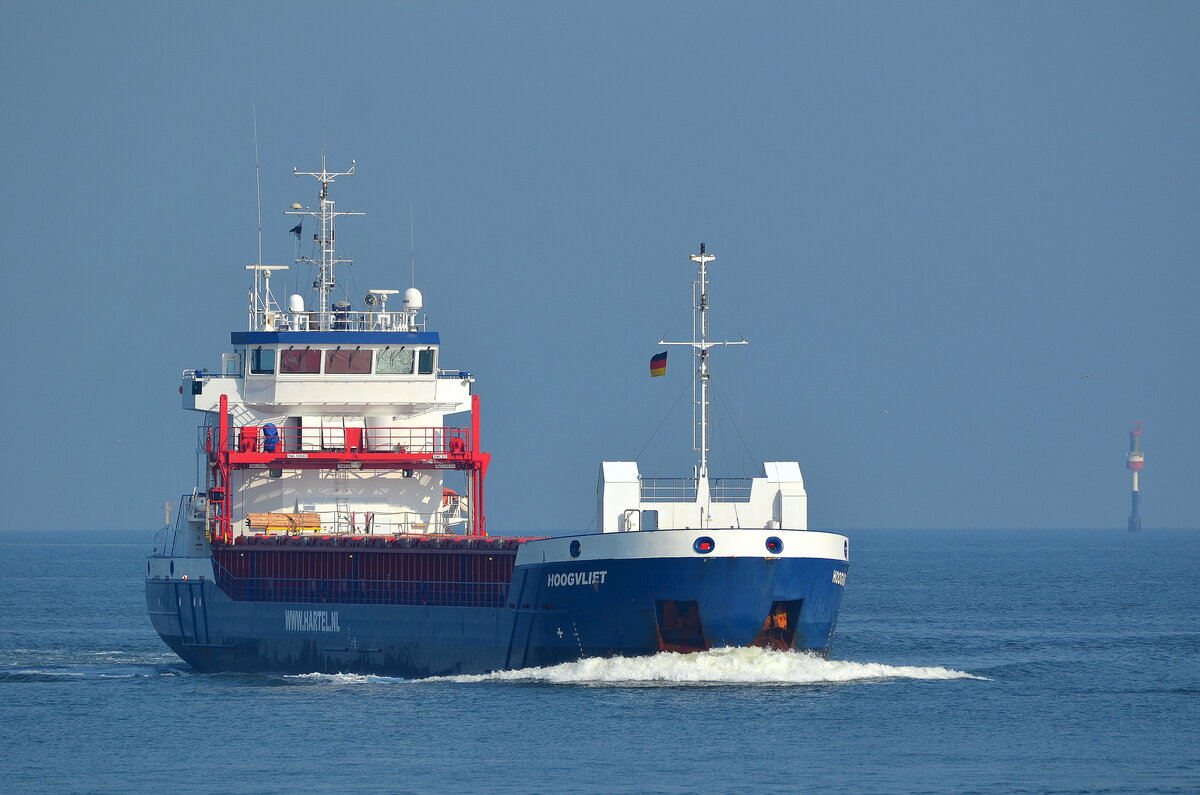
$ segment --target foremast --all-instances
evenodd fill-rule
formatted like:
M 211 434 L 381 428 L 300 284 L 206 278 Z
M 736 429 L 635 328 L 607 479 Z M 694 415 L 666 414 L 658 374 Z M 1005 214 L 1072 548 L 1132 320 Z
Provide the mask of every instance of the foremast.
M 708 339 L 710 330 L 708 288 L 708 265 L 716 260 L 715 255 L 707 254 L 705 244 L 701 242 L 699 254 L 690 255 L 689 259 L 697 264 L 697 276 L 693 284 L 693 317 L 692 340 L 687 342 L 674 342 L 662 340 L 659 344 L 688 346 L 692 348 L 695 370 L 693 385 L 693 411 L 694 415 L 693 448 L 698 454 L 696 469 L 697 489 L 697 501 L 703 508 L 703 515 L 708 516 L 711 499 L 710 495 L 708 465 L 710 404 L 709 393 L 711 374 L 709 359 L 709 349 L 718 346 L 748 344 L 746 340 L 730 341 L 715 341 Z

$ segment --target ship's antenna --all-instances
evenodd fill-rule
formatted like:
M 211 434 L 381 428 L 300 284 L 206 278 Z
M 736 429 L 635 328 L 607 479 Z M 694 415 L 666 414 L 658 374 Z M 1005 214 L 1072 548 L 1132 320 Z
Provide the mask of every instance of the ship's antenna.
M 263 238 L 262 227 L 260 165 L 259 146 L 257 134 L 256 107 L 252 106 L 252 115 L 255 156 L 256 187 L 257 209 L 258 253 L 257 264 L 262 265 Z
M 347 172 L 328 172 L 326 164 L 326 153 L 322 150 L 322 170 L 318 172 L 300 172 L 295 167 L 292 172 L 298 176 L 305 175 L 317 178 L 321 182 L 319 210 L 315 212 L 303 208 L 284 211 L 287 215 L 308 215 L 320 220 L 320 231 L 317 241 L 322 252 L 319 261 L 304 257 L 295 261 L 319 265 L 319 275 L 313 286 L 319 291 L 319 330 L 330 330 L 330 318 L 328 308 L 328 296 L 335 286 L 334 269 L 337 264 L 349 264 L 353 260 L 336 258 L 335 249 L 335 219 L 340 216 L 357 216 L 365 213 L 350 211 L 336 211 L 334 201 L 329 198 L 328 187 L 338 176 L 351 176 L 355 174 L 356 161 L 352 160 L 350 168 Z
M 252 125 L 254 142 L 257 210 L 258 255 L 255 264 L 244 266 L 249 270 L 254 271 L 250 301 L 248 323 L 248 330 L 273 330 L 273 301 L 270 283 L 270 278 L 273 271 L 288 269 L 288 266 L 267 266 L 262 264 L 263 254 L 263 235 L 262 228 L 260 158 L 257 130 L 256 107 L 252 105 Z
M 415 229 L 413 217 L 413 204 L 412 193 L 410 189 L 409 193 L 410 205 L 410 246 L 411 286 L 415 288 Z
M 256 200 L 257 204 L 257 254 L 256 265 L 247 267 L 254 271 L 248 318 L 248 329 L 255 330 L 258 316 L 261 310 L 265 316 L 266 307 L 262 295 L 262 261 L 263 241 L 262 230 L 260 162 L 256 115 L 256 106 L 252 106 L 252 126 L 255 156 Z

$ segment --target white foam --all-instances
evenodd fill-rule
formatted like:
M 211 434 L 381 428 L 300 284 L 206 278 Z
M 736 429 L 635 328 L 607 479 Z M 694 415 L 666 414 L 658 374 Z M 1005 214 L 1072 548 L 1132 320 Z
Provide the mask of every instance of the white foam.
M 705 652 L 686 654 L 667 652 L 641 657 L 592 658 L 546 667 L 537 667 L 475 675 L 444 676 L 413 680 L 386 676 L 343 673 L 330 674 L 318 673 L 285 675 L 281 678 L 300 684 L 347 686 L 370 684 L 513 682 L 588 685 L 763 685 L 770 686 L 813 685 L 855 682 L 878 682 L 902 679 L 917 680 L 945 680 L 968 679 L 988 681 L 986 677 L 943 667 L 895 666 L 879 663 L 827 660 L 805 653 L 741 647 L 713 649 Z
M 827 660 L 808 654 L 791 651 L 782 652 L 755 648 L 719 648 L 703 652 L 687 654 L 665 652 L 645 657 L 593 658 L 546 667 L 494 672 L 490 674 L 435 677 L 419 681 L 426 682 L 455 682 L 518 681 L 589 685 L 622 684 L 637 685 L 658 684 L 741 685 L 808 685 L 905 679 L 929 680 L 986 679 L 966 672 L 940 667 L 894 666 L 878 663 Z
M 284 675 L 282 678 L 289 680 L 297 680 L 302 683 L 342 685 L 349 685 L 379 683 L 397 683 L 409 681 L 401 678 L 372 675 L 365 675 L 345 673 L 330 674 L 320 673 L 309 673 L 307 674 Z

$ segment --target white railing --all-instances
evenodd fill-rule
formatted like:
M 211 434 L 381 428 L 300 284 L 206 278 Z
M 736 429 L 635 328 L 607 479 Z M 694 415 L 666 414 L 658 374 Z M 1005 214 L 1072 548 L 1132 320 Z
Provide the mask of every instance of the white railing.
M 418 317 L 419 313 L 411 311 L 385 311 L 329 310 L 324 315 L 325 323 L 321 324 L 322 314 L 318 311 L 290 312 L 255 312 L 251 324 L 251 331 L 318 331 L 324 325 L 328 331 L 425 331 L 425 317 Z

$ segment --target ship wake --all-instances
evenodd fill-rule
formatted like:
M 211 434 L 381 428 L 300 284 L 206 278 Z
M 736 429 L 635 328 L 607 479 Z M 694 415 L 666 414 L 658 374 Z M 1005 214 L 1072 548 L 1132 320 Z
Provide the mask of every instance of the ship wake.
M 502 671 L 487 674 L 438 677 L 420 680 L 424 682 L 522 682 L 573 685 L 765 685 L 788 686 L 890 681 L 903 679 L 924 680 L 987 679 L 967 672 L 941 667 L 896 666 L 879 663 L 827 660 L 806 653 L 755 648 L 720 648 L 697 653 L 664 652 L 646 657 L 591 658 L 547 667 Z

